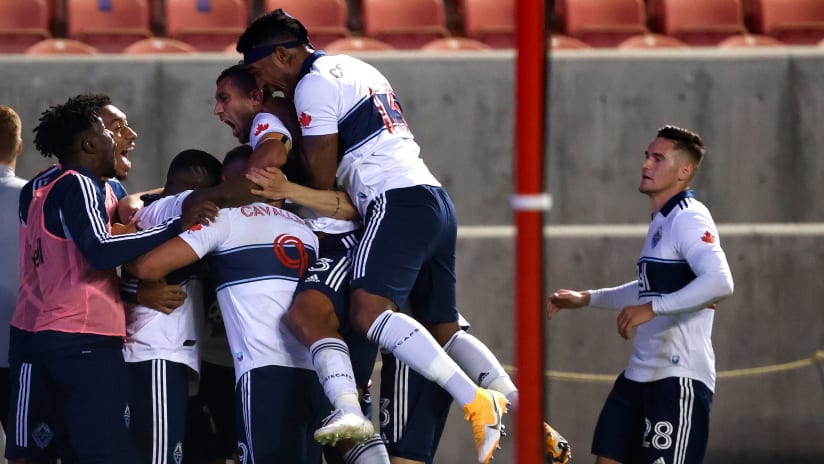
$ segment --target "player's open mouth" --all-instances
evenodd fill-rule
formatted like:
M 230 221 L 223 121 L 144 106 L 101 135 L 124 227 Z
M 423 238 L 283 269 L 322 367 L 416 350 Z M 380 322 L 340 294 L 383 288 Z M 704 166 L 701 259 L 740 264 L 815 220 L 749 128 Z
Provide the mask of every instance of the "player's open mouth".
M 119 153 L 120 159 L 122 165 L 129 169 L 131 168 L 131 162 L 128 158 L 129 151 L 133 150 L 134 149 L 134 145 L 133 143 L 130 147 L 124 150 Z

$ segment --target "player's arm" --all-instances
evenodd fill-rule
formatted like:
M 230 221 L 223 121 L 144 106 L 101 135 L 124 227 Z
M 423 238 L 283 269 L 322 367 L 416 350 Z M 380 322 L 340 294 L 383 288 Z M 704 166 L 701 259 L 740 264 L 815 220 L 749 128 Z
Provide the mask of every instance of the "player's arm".
M 677 217 L 673 226 L 675 246 L 680 250 L 696 277 L 690 282 L 679 290 L 653 299 L 652 308 L 655 314 L 677 314 L 701 310 L 731 295 L 734 290 L 733 278 L 713 220 L 698 213 L 686 212 Z
M 139 279 L 144 280 L 159 280 L 165 277 L 168 273 L 198 261 L 199 257 L 188 243 L 179 237 L 175 237 L 133 261 L 125 265 L 126 270 Z
M 358 213 L 347 193 L 335 190 L 320 190 L 311 188 L 289 181 L 279 168 L 270 167 L 265 169 L 251 168 L 246 177 L 262 188 L 252 190 L 253 193 L 274 201 L 289 199 L 292 202 L 313 210 L 319 216 L 349 220 L 358 218 Z
M 124 223 L 128 223 L 132 221 L 134 214 L 144 206 L 144 203 L 141 197 L 147 194 L 159 194 L 163 191 L 163 187 L 133 194 L 128 194 L 119 199 L 117 209 L 120 222 Z
M 334 188 L 336 175 L 338 154 L 338 147 L 339 137 L 337 133 L 324 135 L 308 136 L 304 135 L 303 140 L 303 158 L 309 180 L 309 186 L 316 189 L 327 190 Z

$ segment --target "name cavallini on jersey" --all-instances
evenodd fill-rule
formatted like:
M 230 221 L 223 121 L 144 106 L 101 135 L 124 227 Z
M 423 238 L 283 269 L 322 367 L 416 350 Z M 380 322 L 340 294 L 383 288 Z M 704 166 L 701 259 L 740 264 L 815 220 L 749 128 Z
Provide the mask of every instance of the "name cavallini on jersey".
M 240 212 L 246 217 L 269 216 L 279 216 L 297 223 L 303 224 L 304 222 L 292 214 L 279 208 L 275 207 L 258 204 L 253 205 L 248 205 L 240 207 Z

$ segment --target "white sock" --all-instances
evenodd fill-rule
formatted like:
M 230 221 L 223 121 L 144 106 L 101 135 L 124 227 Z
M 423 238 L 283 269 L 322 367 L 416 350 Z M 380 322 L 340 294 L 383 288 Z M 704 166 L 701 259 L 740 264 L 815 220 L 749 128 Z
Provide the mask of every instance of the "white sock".
M 404 314 L 388 310 L 377 317 L 367 333 L 368 338 L 390 352 L 399 360 L 429 380 L 434 382 L 448 391 L 459 405 L 464 405 L 474 400 L 477 387 L 472 381 L 446 353 L 424 327 L 412 318 Z
M 447 353 L 464 371 L 469 377 L 476 381 L 479 386 L 500 392 L 506 396 L 513 408 L 517 410 L 518 391 L 510 377 L 495 356 L 484 343 L 472 335 L 462 330 L 458 330 L 450 339 L 443 348 Z
M 346 464 L 390 464 L 390 459 L 387 450 L 382 440 L 377 433 L 371 438 L 363 443 L 356 445 L 344 454 L 344 460 Z
M 358 393 L 347 345 L 341 340 L 334 338 L 324 338 L 312 344 L 310 350 L 314 367 L 326 395 L 332 403 L 334 408 L 361 415 L 363 414 L 358 400 Z

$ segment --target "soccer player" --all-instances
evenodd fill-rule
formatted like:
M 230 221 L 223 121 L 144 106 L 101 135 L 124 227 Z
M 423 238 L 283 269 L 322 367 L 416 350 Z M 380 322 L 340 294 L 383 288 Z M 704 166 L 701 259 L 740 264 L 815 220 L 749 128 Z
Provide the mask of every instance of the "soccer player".
M 558 289 L 549 297 L 546 315 L 550 318 L 563 308 L 600 307 L 618 310 L 617 329 L 620 336 L 629 339 L 633 330 L 637 329 L 628 366 L 617 379 L 603 407 L 595 429 L 592 450 L 598 464 L 631 463 L 702 463 L 708 437 L 709 416 L 715 384 L 715 358 L 711 342 L 711 334 L 716 303 L 733 293 L 733 280 L 715 223 L 707 207 L 698 200 L 690 186 L 705 153 L 704 144 L 700 136 L 686 129 L 669 125 L 661 128 L 644 153 L 639 191 L 650 198 L 651 222 L 636 268 L 638 279 L 616 287 L 581 291 Z
M 134 234 L 112 236 L 109 231 L 109 219 L 105 206 L 105 179 L 115 176 L 115 142 L 111 132 L 104 127 L 97 108 L 85 98 L 70 98 L 66 103 L 51 107 L 43 113 L 35 130 L 35 145 L 45 157 L 57 156 L 59 162 L 57 178 L 36 190 L 27 184 L 23 191 L 33 192 L 33 198 L 21 194 L 21 217 L 25 216 L 21 253 L 21 290 L 11 325 L 26 336 L 20 350 L 26 357 L 17 387 L 23 399 L 30 390 L 48 392 L 67 429 L 68 441 L 61 453 L 66 460 L 76 459 L 81 462 L 131 462 L 126 429 L 127 386 L 122 351 L 125 323 L 115 267 L 145 252 L 179 233 L 183 227 L 207 221 L 217 213 L 213 205 L 203 205 L 187 210 L 185 215 L 161 226 Z M 25 447 L 30 436 L 35 442 L 42 438 L 41 431 L 25 421 L 26 405 L 19 405 L 17 444 Z
M 235 364 L 236 386 L 235 395 L 238 414 L 239 453 L 241 462 L 309 462 L 320 459 L 320 447 L 311 438 L 311 432 L 319 422 L 328 403 L 316 378 L 308 352 L 285 324 L 286 313 L 298 280 L 316 256 L 317 238 L 298 216 L 275 206 L 263 203 L 252 203 L 241 207 L 225 209 L 210 227 L 191 229 L 126 266 L 139 278 L 156 279 L 209 255 L 212 263 L 218 298 Z
M 478 387 L 440 346 L 456 336 L 454 349 L 471 351 L 475 360 L 482 358 L 487 371 L 506 372 L 481 342 L 459 329 L 455 290 L 455 249 L 457 230 L 455 211 L 449 196 L 425 165 L 390 84 L 379 71 L 364 62 L 344 55 L 328 56 L 312 49 L 306 28 L 280 8 L 256 19 L 239 38 L 237 49 L 260 84 L 265 84 L 293 98 L 302 131 L 303 159 L 307 167 L 311 188 L 329 190 L 338 185 L 349 194 L 365 224 L 364 238 L 356 248 L 351 286 L 350 317 L 353 327 L 413 369 L 446 389 L 462 407 L 472 426 L 479 462 L 489 462 L 501 438 L 501 419 L 507 408 L 507 398 L 497 391 Z M 345 424 L 330 423 L 315 434 L 321 440 L 341 434 Z M 349 376 L 346 363 L 327 364 L 332 376 Z M 408 298 L 410 302 L 417 320 L 396 311 Z
M 22 127 L 20 117 L 11 107 L 0 105 L 0 215 L 0 263 L 19 263 L 19 227 L 16 213 L 21 189 L 27 181 L 15 175 L 16 162 L 22 151 L 23 146 L 21 134 Z M 19 268 L 13 265 L 5 271 L 0 287 L 0 419 L 5 430 L 7 425 L 9 389 L 9 366 L 8 362 L 9 332 L 8 324 L 14 311 L 19 283 Z
M 287 194 L 281 197 L 267 195 L 270 200 L 281 201 L 287 199 L 297 207 L 295 211 L 319 237 L 319 258 L 307 271 L 298 285 L 288 315 L 289 328 L 312 353 L 313 363 L 328 398 L 340 412 L 329 420 L 346 410 L 353 432 L 323 443 L 333 445 L 339 440 L 351 439 L 359 445 L 344 452 L 345 456 L 357 456 L 356 462 L 372 462 L 388 460 L 385 448 L 374 432 L 373 424 L 364 414 L 360 400 L 366 392 L 378 348 L 362 336 L 346 329 L 339 321 L 348 321 L 349 275 L 352 251 L 360 238 L 360 222 L 334 218 L 345 208 L 345 215 L 352 216 L 357 213 L 345 193 L 315 190 L 287 180 L 282 172 L 275 170 L 274 178 L 282 180 Z M 261 159 L 272 158 L 263 152 L 285 138 L 293 148 L 301 145 L 287 125 L 295 119 L 293 107 L 284 99 L 268 97 L 257 85 L 254 78 L 243 65 L 235 65 L 223 71 L 217 80 L 215 114 L 233 129 L 233 133 L 241 142 L 248 141 L 253 149 L 252 156 Z M 343 379 L 329 376 L 321 357 L 330 352 L 336 357 L 354 358 L 355 374 Z M 290 150 L 290 161 L 283 167 L 293 179 L 302 177 L 298 161 Z M 344 396 L 334 387 L 343 382 L 362 395 Z M 273 173 L 249 176 L 252 181 Z M 330 201 L 334 201 L 335 209 L 329 212 Z M 253 193 L 272 194 L 255 189 Z
M 130 396 L 129 407 L 131 420 L 129 431 L 136 446 L 140 463 L 160 463 L 180 461 L 184 454 L 184 431 L 190 379 L 196 379 L 200 369 L 197 325 L 203 322 L 203 289 L 200 269 L 194 266 L 168 276 L 166 280 L 181 293 L 183 303 L 172 311 L 164 312 L 139 304 L 127 304 L 126 339 L 123 350 L 129 376 Z M 174 157 L 168 168 L 165 186 L 159 195 L 149 200 L 144 196 L 145 206 L 134 214 L 134 221 L 140 229 L 153 227 L 173 217 L 164 206 L 164 199 L 186 190 L 212 186 L 220 183 L 221 163 L 209 153 L 192 149 L 182 151 Z M 201 444 L 190 443 L 189 447 L 195 448 Z

